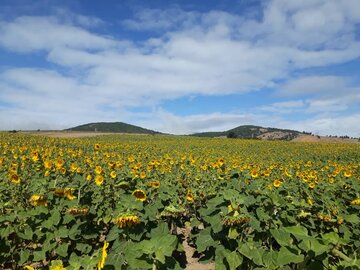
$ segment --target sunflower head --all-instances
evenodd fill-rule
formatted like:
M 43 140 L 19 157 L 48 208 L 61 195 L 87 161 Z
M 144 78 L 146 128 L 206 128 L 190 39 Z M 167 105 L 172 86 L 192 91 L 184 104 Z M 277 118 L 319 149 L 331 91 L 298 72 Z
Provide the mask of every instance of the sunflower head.
M 74 216 L 84 216 L 88 214 L 89 210 L 89 208 L 82 208 L 76 207 L 72 207 L 67 210 L 68 213 Z
M 20 184 L 20 177 L 15 173 L 13 174 L 11 174 L 10 177 L 11 182 L 16 184 Z
M 356 199 L 355 199 L 351 201 L 351 204 L 354 205 L 360 205 L 360 198 Z
M 100 148 L 100 144 L 96 143 L 94 145 L 94 150 L 98 151 Z
M 146 200 L 146 193 L 144 191 L 140 189 L 135 189 L 137 190 L 133 191 L 132 195 L 137 199 L 135 200 L 144 201 Z
M 282 182 L 280 179 L 276 179 L 275 181 L 274 179 L 273 186 L 277 188 L 281 186 Z
M 160 187 L 160 182 L 156 180 L 157 181 L 152 181 L 147 184 L 149 187 L 158 188 Z
M 194 200 L 193 195 L 191 190 L 188 190 L 186 197 L 186 200 L 189 202 L 193 202 Z
M 131 213 L 127 213 L 119 216 L 115 219 L 112 221 L 116 224 L 121 228 L 130 228 L 140 223 L 140 218 L 136 215 Z
M 104 181 L 104 177 L 101 175 L 96 175 L 95 180 L 96 185 L 100 186 L 101 185 L 102 185 Z
M 32 195 L 30 199 L 30 203 L 34 206 L 47 206 L 48 202 L 46 197 L 42 195 Z

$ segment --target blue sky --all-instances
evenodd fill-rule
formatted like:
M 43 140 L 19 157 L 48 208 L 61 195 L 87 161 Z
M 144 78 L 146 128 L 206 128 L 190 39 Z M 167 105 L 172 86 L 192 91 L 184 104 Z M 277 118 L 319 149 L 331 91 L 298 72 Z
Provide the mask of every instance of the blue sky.
M 360 137 L 360 6 L 359 0 L 298 0 L 184 1 L 139 0 L 117 1 L 66 1 L 43 0 L 38 1 L 14 0 L 1 0 L 0 8 L 0 129 L 62 129 L 89 122 L 106 121 L 121 121 L 165 132 L 184 134 L 205 131 L 225 130 L 245 124 L 294 129 L 322 135 L 345 135 Z

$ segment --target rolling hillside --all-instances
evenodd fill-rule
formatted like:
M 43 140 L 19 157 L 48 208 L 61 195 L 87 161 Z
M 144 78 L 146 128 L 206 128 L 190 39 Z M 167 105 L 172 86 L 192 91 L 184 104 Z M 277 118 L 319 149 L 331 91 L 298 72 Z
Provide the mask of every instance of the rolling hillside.
M 77 126 L 72 128 L 66 129 L 66 131 L 71 131 L 92 132 L 104 132 L 121 133 L 142 134 L 162 134 L 159 132 L 147 129 L 137 126 L 121 122 L 99 122 L 97 123 L 90 123 L 82 125 Z
M 190 136 L 205 137 L 227 137 L 232 138 L 253 139 L 276 140 L 291 140 L 297 137 L 303 133 L 293 130 L 282 129 L 274 128 L 266 128 L 258 126 L 250 125 L 244 125 L 226 131 L 218 132 L 211 132 L 195 133 Z

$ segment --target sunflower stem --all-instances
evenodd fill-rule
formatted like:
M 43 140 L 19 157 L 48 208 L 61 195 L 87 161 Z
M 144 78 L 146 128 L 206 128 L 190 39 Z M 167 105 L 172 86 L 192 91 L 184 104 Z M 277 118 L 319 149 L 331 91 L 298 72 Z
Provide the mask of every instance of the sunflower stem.
M 335 248 L 332 249 L 332 254 L 338 257 L 339 257 L 344 260 L 348 262 L 350 262 L 353 260 L 347 256 L 342 252 Z

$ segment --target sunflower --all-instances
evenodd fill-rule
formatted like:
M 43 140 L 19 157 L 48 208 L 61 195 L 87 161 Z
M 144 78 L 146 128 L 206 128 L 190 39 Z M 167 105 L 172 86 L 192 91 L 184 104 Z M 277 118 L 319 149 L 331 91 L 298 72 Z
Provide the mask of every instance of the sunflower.
M 146 173 L 145 172 L 141 172 L 140 175 L 140 179 L 144 179 L 146 177 Z
M 257 178 L 259 175 L 258 170 L 252 170 L 250 175 L 251 175 L 252 178 Z
M 351 204 L 354 205 L 360 205 L 360 198 L 356 199 L 355 199 L 351 201 Z
M 309 216 L 311 216 L 311 213 L 309 212 L 305 212 L 304 210 L 300 210 L 302 211 L 297 215 L 297 218 L 301 219 L 305 219 Z
M 273 186 L 277 188 L 281 186 L 282 182 L 281 180 L 277 179 L 275 181 L 274 179 Z
M 98 151 L 100 148 L 100 144 L 96 143 L 94 145 L 94 150 Z
M 52 270 L 66 270 L 65 266 L 64 268 L 61 261 L 59 262 L 60 261 L 55 261 L 55 263 L 53 262 L 49 269 Z
M 24 270 L 35 270 L 35 268 L 31 266 L 26 266 L 25 265 Z
M 34 206 L 47 206 L 48 202 L 46 197 L 42 195 L 32 195 L 30 199 L 30 203 Z
M 103 171 L 102 167 L 99 165 L 98 164 L 95 168 L 95 173 L 98 175 L 100 175 Z
M 105 263 L 107 256 L 107 251 L 106 249 L 108 248 L 109 244 L 107 241 L 104 241 L 104 245 L 103 246 L 100 260 L 97 265 L 97 269 L 100 270 L 104 268 Z
M 70 171 L 72 172 L 76 172 L 79 167 L 78 166 L 75 162 L 71 164 Z
M 190 202 L 194 202 L 192 201 L 194 200 L 193 195 L 191 190 L 188 190 L 186 197 L 186 200 Z
M 73 200 L 77 197 L 73 195 L 73 191 L 76 189 L 72 188 L 55 188 L 54 193 L 57 196 L 61 197 L 65 197 L 70 200 Z
M 76 207 L 72 207 L 68 209 L 67 212 L 72 215 L 77 216 L 84 216 L 88 214 L 89 210 L 89 208 L 82 208 Z
M 51 169 L 53 164 L 52 165 L 52 161 L 50 160 L 45 160 L 44 163 L 44 167 L 47 169 Z
M 343 174 L 344 176 L 344 177 L 348 178 L 352 176 L 353 174 L 354 173 L 350 170 L 346 170 L 346 172 L 345 170 Z
M 146 193 L 142 190 L 140 189 L 135 190 L 132 194 L 134 197 L 135 195 L 136 200 L 143 201 L 147 200 L 146 199 Z
M 117 175 L 115 171 L 111 171 L 110 176 L 110 177 L 114 179 L 118 176 Z
M 85 178 L 87 181 L 91 181 L 92 179 L 92 175 L 91 174 L 87 174 Z
M 96 185 L 100 185 L 99 186 L 103 184 L 104 180 L 104 177 L 101 175 L 96 175 L 95 180 Z
M 160 187 L 160 182 L 158 181 L 152 181 L 147 184 L 149 187 L 158 188 Z
M 128 214 L 122 215 L 120 216 L 115 219 L 114 220 L 113 222 L 119 226 L 121 228 L 131 228 L 131 227 L 140 223 L 140 220 L 138 216 L 131 213 L 126 213 Z
M 307 198 L 307 202 L 311 207 L 313 204 L 313 199 L 310 197 Z
M 34 152 L 30 155 L 32 155 L 31 159 L 35 162 L 39 161 L 39 153 L 38 152 Z
M 20 184 L 20 177 L 16 174 L 11 174 L 10 177 L 11 182 L 16 184 Z
M 58 169 L 62 168 L 65 162 L 64 160 L 59 158 L 59 159 L 56 160 L 55 165 L 57 169 Z
M 312 190 L 315 186 L 315 183 L 314 182 L 310 182 L 312 183 L 309 183 L 309 186 Z
M 236 210 L 232 216 L 225 216 L 223 219 L 223 225 L 226 226 L 230 227 L 238 225 L 247 223 L 250 221 L 250 217 L 238 213 L 240 212 L 237 211 Z

